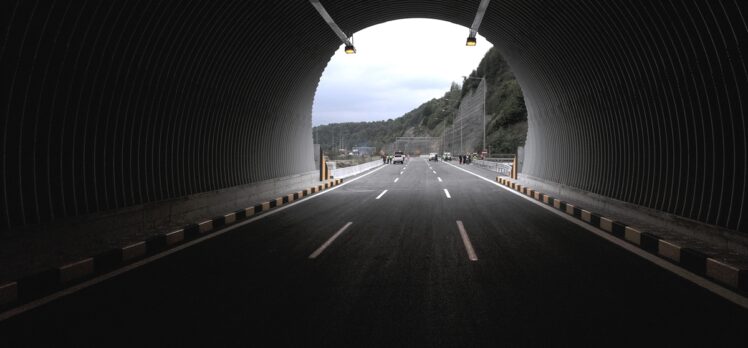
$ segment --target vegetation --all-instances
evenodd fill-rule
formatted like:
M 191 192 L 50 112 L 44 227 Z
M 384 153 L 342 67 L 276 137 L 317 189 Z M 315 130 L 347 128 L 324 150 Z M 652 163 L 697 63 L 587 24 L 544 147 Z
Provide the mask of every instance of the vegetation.
M 449 90 L 442 97 L 429 100 L 413 110 L 397 118 L 384 121 L 345 123 L 331 124 L 314 127 L 315 141 L 321 144 L 322 149 L 327 153 L 334 154 L 334 149 L 343 146 L 349 150 L 353 146 L 372 146 L 380 148 L 395 141 L 398 136 L 425 136 L 440 137 L 447 126 L 451 125 L 458 112 L 460 100 L 465 94 L 476 89 L 481 81 L 477 79 L 465 79 L 461 87 L 453 82 Z M 516 153 L 517 146 L 522 146 L 525 142 L 527 131 L 527 113 L 522 92 L 507 63 L 495 48 L 491 48 L 470 76 L 475 77 L 485 76 L 488 88 L 486 98 L 487 145 L 493 153 Z

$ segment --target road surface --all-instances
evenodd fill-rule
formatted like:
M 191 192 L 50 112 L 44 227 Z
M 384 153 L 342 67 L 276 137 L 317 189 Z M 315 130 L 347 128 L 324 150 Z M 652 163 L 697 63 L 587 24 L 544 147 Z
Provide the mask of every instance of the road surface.
M 298 346 L 407 346 L 623 345 L 655 343 L 678 344 L 746 345 L 748 315 L 745 310 L 665 270 L 516 195 L 449 165 L 414 158 L 406 165 L 387 165 L 361 178 L 249 224 L 0 323 L 0 347 L 48 343 L 81 346 L 182 345 L 186 344 Z

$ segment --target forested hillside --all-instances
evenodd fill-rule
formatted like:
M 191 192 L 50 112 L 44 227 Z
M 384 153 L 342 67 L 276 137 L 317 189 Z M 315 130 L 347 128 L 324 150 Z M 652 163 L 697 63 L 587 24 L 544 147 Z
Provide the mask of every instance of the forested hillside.
M 480 81 L 476 79 L 466 79 L 461 86 L 453 82 L 450 88 L 442 97 L 429 100 L 413 110 L 397 118 L 384 121 L 345 123 L 339 123 L 314 127 L 315 142 L 321 144 L 322 149 L 331 154 L 335 148 L 345 148 L 350 150 L 352 146 L 373 146 L 379 148 L 394 141 L 399 136 L 441 136 L 445 128 L 451 125 L 458 113 L 459 103 L 462 96 L 478 87 Z M 487 85 L 486 106 L 486 118 L 487 128 L 486 141 L 493 153 L 515 153 L 517 147 L 524 144 L 527 131 L 527 114 L 521 89 L 504 59 L 495 48 L 491 48 L 470 76 L 481 77 L 485 74 Z M 473 151 L 479 152 L 480 148 Z

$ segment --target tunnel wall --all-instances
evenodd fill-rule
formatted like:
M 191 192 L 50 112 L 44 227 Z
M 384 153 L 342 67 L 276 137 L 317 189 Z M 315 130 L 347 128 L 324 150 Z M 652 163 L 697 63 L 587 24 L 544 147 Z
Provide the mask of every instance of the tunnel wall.
M 706 223 L 746 232 L 748 179 L 747 127 L 746 122 L 748 76 L 745 63 L 748 38 L 745 21 L 745 2 L 723 1 L 612 1 L 549 4 L 542 21 L 528 31 L 514 31 L 523 41 L 511 52 L 528 102 L 529 126 L 524 174 Z
M 3 107 L 0 220 L 5 229 L 106 211 L 313 170 L 311 147 L 311 105 L 321 73 L 340 42 L 307 1 L 118 1 L 85 3 L 74 1 L 19 1 L 2 4 L 3 39 L 1 49 Z M 529 128 L 524 167 L 524 174 L 730 229 L 746 231 L 748 182 L 745 101 L 748 73 L 745 66 L 748 37 L 745 1 L 575 1 L 561 2 L 516 0 L 490 2 L 480 33 L 498 47 L 512 67 L 523 90 L 528 109 Z M 441 19 L 469 27 L 479 2 L 451 0 L 331 0 L 322 2 L 342 29 L 349 33 L 390 20 L 415 17 Z M 470 49 L 457 42 L 454 49 Z
M 19 1 L 2 4 L 3 41 L 1 48 L 3 109 L 0 220 L 5 231 L 18 226 L 41 223 L 238 186 L 314 170 L 311 133 L 311 108 L 316 85 L 336 42 L 310 44 L 317 35 L 300 29 L 282 36 L 266 23 L 290 26 L 294 24 L 282 15 L 289 4 L 267 4 L 258 8 L 245 1 L 212 2 L 120 1 L 87 2 L 77 1 Z M 277 59 L 289 55 L 288 47 L 298 48 L 291 58 Z M 314 15 L 314 8 L 308 8 L 305 15 Z

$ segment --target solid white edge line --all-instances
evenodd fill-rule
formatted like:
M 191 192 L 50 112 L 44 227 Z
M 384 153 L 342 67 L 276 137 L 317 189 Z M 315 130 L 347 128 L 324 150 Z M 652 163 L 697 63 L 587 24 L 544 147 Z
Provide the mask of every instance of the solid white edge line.
M 202 242 L 219 236 L 230 231 L 266 217 L 273 215 L 291 207 L 321 196 L 369 175 L 386 167 L 382 165 L 362 175 L 349 180 L 343 183 L 328 189 L 295 201 L 295 202 L 282 206 L 240 222 L 231 225 L 223 229 L 164 251 L 154 255 L 135 262 L 106 274 L 101 275 L 71 287 L 62 290 L 44 297 L 0 313 L 0 322 L 58 299 L 99 283 L 167 256 Z
M 353 222 L 349 222 L 346 224 L 340 229 L 330 238 L 327 241 L 311 254 L 310 254 L 308 258 L 310 259 L 314 259 L 320 255 L 326 248 L 334 242 L 334 240 L 338 238 L 352 223 Z
M 377 200 L 381 198 L 388 190 L 385 189 L 384 191 L 379 194 L 376 198 Z
M 451 198 L 451 196 L 446 188 L 445 187 L 444 192 L 447 198 Z
M 468 255 L 469 260 L 473 261 L 477 261 L 478 259 L 471 242 L 464 227 L 463 223 L 460 219 L 456 221 L 462 240 Z
M 450 166 L 482 179 L 545 209 L 568 221 L 573 223 L 645 259 L 662 268 L 667 270 L 732 302 L 744 308 L 748 309 L 748 298 L 690 271 L 664 260 L 657 256 L 649 253 L 628 242 L 619 239 L 567 214 L 541 202 L 535 200 L 501 184 L 469 171 L 448 163 Z

